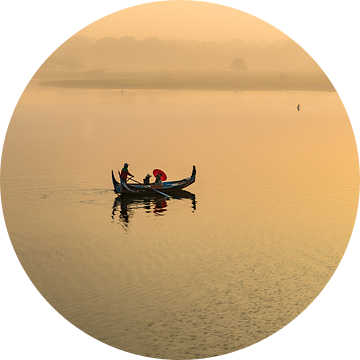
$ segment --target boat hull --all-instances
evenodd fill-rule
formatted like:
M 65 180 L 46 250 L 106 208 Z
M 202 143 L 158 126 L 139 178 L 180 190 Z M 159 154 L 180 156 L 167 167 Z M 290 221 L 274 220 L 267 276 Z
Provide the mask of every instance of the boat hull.
M 156 185 L 152 184 L 148 185 L 140 184 L 130 184 L 123 181 L 120 176 L 120 182 L 117 181 L 114 175 L 114 173 L 112 170 L 112 179 L 114 190 L 117 194 L 123 195 L 123 194 L 140 196 L 143 195 L 152 195 L 155 193 L 161 193 L 165 195 L 179 191 L 189 186 L 195 182 L 196 174 L 196 169 L 193 165 L 193 170 L 191 176 L 182 180 L 165 182 L 161 185 Z

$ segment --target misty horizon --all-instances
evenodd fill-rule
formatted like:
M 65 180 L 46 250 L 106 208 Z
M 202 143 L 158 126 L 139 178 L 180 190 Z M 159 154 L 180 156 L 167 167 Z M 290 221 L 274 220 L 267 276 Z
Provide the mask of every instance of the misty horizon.
M 269 71 L 307 73 L 322 73 L 322 71 L 313 59 L 298 45 L 292 40 L 276 40 L 272 42 L 260 41 L 246 41 L 242 39 L 234 39 L 226 42 L 210 41 L 185 40 L 179 39 L 167 40 L 156 37 L 149 37 L 139 40 L 132 36 L 94 38 L 80 35 L 75 35 L 69 39 L 56 50 L 49 57 L 42 65 L 39 70 L 87 70 L 102 69 L 108 71 L 141 71 L 208 70 L 229 70 L 235 58 L 242 58 L 247 71 Z

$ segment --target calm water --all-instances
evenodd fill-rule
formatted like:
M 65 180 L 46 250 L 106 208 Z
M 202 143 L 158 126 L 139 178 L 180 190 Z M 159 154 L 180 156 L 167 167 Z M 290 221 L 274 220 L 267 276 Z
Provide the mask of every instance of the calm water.
M 358 196 L 358 161 L 355 140 L 345 109 L 336 93 L 310 92 L 124 91 L 75 90 L 40 87 L 33 81 L 24 93 L 11 120 L 3 151 L 1 180 L 4 215 L 12 243 L 23 266 L 35 286 L 56 310 L 77 327 L 100 341 L 131 353 L 160 358 L 182 359 L 208 357 L 238 350 L 266 338 L 289 323 L 309 305 L 328 282 L 340 261 L 350 238 L 356 215 Z M 190 176 L 193 164 L 198 167 L 197 181 L 180 198 L 119 199 L 112 190 L 111 170 L 120 170 L 124 162 L 130 163 L 130 170 L 138 181 L 155 168 L 164 170 L 171 181 Z M 299 102 L 303 106 L 299 112 L 296 107 Z

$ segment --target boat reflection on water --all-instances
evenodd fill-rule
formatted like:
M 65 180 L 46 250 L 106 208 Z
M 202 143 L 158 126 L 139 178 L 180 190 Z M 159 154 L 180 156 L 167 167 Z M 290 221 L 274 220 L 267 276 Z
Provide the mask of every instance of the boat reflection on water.
M 127 228 L 132 217 L 139 211 L 144 210 L 145 213 L 152 214 L 155 216 L 164 216 L 169 209 L 168 204 L 180 200 L 188 200 L 193 213 L 196 209 L 196 201 L 195 194 L 183 190 L 173 194 L 172 194 L 170 199 L 165 198 L 160 195 L 146 196 L 137 197 L 133 196 L 117 196 L 114 200 L 111 218 L 115 221 L 118 217 L 120 222 L 126 228 Z

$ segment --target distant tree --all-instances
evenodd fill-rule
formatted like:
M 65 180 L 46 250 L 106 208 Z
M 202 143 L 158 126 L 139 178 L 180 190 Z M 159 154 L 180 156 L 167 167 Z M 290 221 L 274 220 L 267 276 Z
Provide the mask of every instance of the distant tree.
M 243 58 L 235 58 L 230 66 L 230 69 L 236 69 L 237 71 L 242 70 L 247 70 L 247 66 L 246 66 Z

